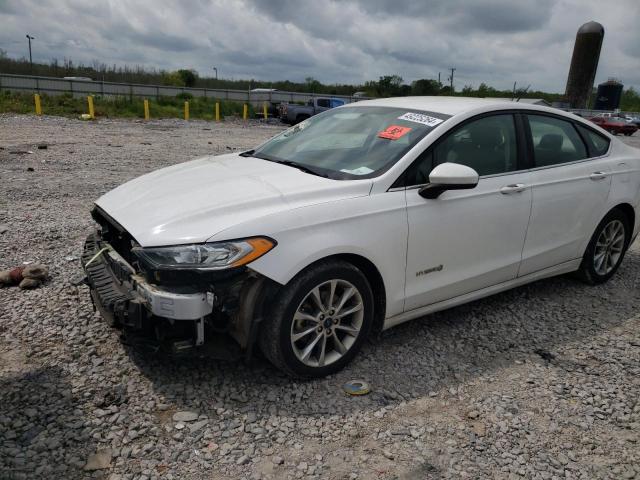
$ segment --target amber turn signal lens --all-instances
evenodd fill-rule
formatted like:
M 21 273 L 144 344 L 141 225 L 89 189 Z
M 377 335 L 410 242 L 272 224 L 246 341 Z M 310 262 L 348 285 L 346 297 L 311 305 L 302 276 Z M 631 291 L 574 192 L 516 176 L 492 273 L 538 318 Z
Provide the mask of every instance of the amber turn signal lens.
M 250 245 L 253 250 L 249 253 L 243 257 L 232 264 L 233 267 L 241 266 L 247 264 L 256 259 L 260 257 L 269 251 L 275 246 L 275 242 L 265 238 L 253 238 L 244 240 L 244 242 Z

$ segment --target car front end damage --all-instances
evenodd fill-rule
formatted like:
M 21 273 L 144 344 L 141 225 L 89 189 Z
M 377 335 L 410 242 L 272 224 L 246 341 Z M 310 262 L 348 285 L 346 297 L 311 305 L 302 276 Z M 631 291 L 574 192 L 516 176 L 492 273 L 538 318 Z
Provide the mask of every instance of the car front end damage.
M 247 357 L 251 355 L 252 348 L 268 297 L 274 294 L 279 285 L 243 265 L 217 270 L 183 268 L 179 269 L 164 268 L 145 260 L 145 256 L 136 252 L 141 250 L 132 236 L 104 211 L 96 207 L 91 214 L 100 227 L 85 240 L 81 262 L 94 307 L 110 325 L 122 327 L 125 338 L 151 346 L 155 349 L 177 354 L 186 352 L 211 344 L 212 336 L 229 350 L 227 343 L 234 343 L 233 350 L 243 352 Z

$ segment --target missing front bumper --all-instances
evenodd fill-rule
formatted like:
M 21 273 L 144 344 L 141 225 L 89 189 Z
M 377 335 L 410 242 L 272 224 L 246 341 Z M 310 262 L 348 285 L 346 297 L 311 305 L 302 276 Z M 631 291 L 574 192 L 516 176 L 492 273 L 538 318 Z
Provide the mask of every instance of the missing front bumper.
M 81 263 L 87 277 L 87 282 L 91 289 L 91 295 L 95 306 L 110 323 L 121 323 L 126 326 L 141 328 L 142 320 L 153 316 L 160 317 L 171 321 L 184 320 L 200 321 L 213 312 L 213 292 L 179 292 L 153 285 L 147 282 L 145 278 L 135 272 L 134 268 L 107 243 L 101 239 L 97 232 L 88 237 L 85 243 Z
M 111 325 L 123 325 L 125 336 L 139 343 L 144 339 L 160 348 L 176 353 L 204 346 L 210 356 L 227 359 L 237 356 L 238 347 L 249 359 L 266 300 L 276 293 L 278 285 L 259 275 L 246 271 L 239 272 L 233 277 L 227 276 L 222 279 L 175 285 L 152 285 L 104 239 L 99 231 L 87 237 L 81 261 L 90 290 L 94 306 Z

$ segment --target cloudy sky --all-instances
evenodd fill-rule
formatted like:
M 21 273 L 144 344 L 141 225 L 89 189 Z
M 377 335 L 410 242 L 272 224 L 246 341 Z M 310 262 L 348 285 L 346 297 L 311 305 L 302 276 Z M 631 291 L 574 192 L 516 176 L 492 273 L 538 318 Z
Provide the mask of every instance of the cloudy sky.
M 456 67 L 455 82 L 457 88 L 485 82 L 498 88 L 510 88 L 515 80 L 522 86 L 529 84 L 535 89 L 559 92 L 564 91 L 576 31 L 581 24 L 591 20 L 600 21 L 606 30 L 596 83 L 613 76 L 621 79 L 625 85 L 640 89 L 640 0 L 618 0 L 607 2 L 600 0 L 324 0 L 99 0 L 0 0 L 0 47 L 12 57 L 28 56 L 26 32 L 36 37 L 33 43 L 34 61 L 69 58 L 87 63 L 97 60 L 109 64 L 137 64 L 164 69 L 193 68 L 203 75 L 212 75 L 213 65 L 223 78 L 287 79 L 298 81 L 311 75 L 324 83 L 358 83 L 384 75 L 399 74 L 407 83 L 419 78 L 437 78 L 440 71 L 445 82 L 448 67 Z

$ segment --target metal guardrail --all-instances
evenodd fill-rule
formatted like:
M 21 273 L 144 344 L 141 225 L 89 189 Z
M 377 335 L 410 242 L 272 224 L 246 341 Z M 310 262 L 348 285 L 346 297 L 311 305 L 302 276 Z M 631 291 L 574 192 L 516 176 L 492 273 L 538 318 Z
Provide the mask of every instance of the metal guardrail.
M 351 102 L 367 99 L 369 97 L 355 97 L 351 96 L 307 93 L 279 91 L 267 92 L 252 92 L 245 90 L 198 88 L 96 81 L 36 76 L 5 74 L 0 73 L 0 90 L 23 91 L 38 93 L 58 94 L 69 93 L 79 97 L 90 95 L 139 97 L 148 98 L 158 98 L 162 96 L 175 96 L 182 93 L 188 93 L 195 97 L 208 97 L 220 100 L 227 100 L 252 104 L 255 108 L 262 106 L 264 102 L 272 103 L 295 102 L 300 102 L 304 103 L 316 97 L 324 97 L 339 98 Z M 640 112 L 621 112 L 581 109 L 568 109 L 566 110 L 586 117 L 601 115 L 606 112 L 617 115 L 620 113 L 640 117 Z
M 255 106 L 260 106 L 265 102 L 273 103 L 294 102 L 306 102 L 316 97 L 327 97 L 343 99 L 350 102 L 366 99 L 362 97 L 278 91 L 268 92 L 252 92 L 245 90 L 194 88 L 157 85 L 134 84 L 61 78 L 7 74 L 0 73 L 0 90 L 23 91 L 38 93 L 57 94 L 70 93 L 76 96 L 96 95 L 109 96 L 121 96 L 155 98 L 163 96 L 175 96 L 182 93 L 187 93 L 195 97 L 208 97 L 218 99 L 249 103 Z

